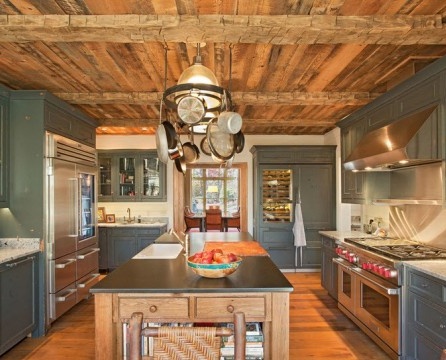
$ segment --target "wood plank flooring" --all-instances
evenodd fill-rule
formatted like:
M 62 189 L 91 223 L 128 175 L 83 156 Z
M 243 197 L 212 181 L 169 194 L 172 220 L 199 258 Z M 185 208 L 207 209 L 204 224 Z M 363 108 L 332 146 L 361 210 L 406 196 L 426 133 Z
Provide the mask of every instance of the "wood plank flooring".
M 389 357 L 338 310 L 335 302 L 320 285 L 320 273 L 284 273 L 295 288 L 290 298 L 290 360 L 325 359 L 360 360 L 389 360 Z M 86 360 L 94 360 L 94 299 L 92 298 L 79 304 L 55 322 L 46 337 L 37 339 L 27 338 L 0 358 L 3 360 L 69 360 L 73 359 Z

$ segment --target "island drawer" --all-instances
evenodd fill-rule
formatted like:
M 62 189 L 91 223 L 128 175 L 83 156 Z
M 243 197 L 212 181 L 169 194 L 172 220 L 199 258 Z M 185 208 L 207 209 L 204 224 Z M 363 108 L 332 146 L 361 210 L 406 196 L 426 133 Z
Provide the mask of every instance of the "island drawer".
M 267 306 L 265 297 L 226 297 L 212 297 L 214 298 L 206 297 L 197 297 L 195 303 L 195 317 L 201 319 L 213 319 L 217 318 L 233 319 L 233 314 L 236 312 L 243 312 L 247 318 L 254 318 L 263 319 L 267 316 L 266 307 Z
M 173 319 L 182 319 L 189 320 L 189 298 L 185 297 L 153 297 L 143 298 L 139 297 L 128 297 L 119 299 L 119 318 L 130 318 L 133 312 L 142 312 L 144 317 L 148 319 L 159 319 L 161 318 L 166 320 Z

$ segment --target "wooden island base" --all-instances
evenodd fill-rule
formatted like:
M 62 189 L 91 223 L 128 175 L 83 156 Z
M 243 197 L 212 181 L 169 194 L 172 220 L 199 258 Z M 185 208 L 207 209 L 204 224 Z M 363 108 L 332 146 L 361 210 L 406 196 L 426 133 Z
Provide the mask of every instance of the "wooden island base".
M 128 320 L 133 312 L 140 311 L 144 313 L 144 321 L 151 322 L 231 322 L 233 318 L 232 311 L 243 311 L 248 322 L 262 322 L 264 334 L 264 359 L 289 359 L 289 293 L 229 293 L 221 294 L 201 293 L 179 294 L 135 294 L 123 293 L 111 294 L 97 293 L 95 299 L 96 360 L 123 359 L 123 353 L 122 324 Z

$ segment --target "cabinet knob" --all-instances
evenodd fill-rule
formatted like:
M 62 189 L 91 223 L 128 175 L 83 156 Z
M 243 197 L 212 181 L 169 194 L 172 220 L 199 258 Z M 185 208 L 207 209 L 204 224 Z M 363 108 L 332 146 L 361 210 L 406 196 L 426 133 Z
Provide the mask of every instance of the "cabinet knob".
M 230 305 L 227 306 L 227 310 L 229 313 L 233 313 L 235 309 L 234 310 L 234 306 Z
M 446 327 L 446 325 L 444 324 L 440 324 L 440 326 L 438 326 L 442 329 L 445 329 Z
M 151 306 L 150 306 L 149 310 L 151 313 L 155 313 L 157 310 L 157 306 L 153 305 Z

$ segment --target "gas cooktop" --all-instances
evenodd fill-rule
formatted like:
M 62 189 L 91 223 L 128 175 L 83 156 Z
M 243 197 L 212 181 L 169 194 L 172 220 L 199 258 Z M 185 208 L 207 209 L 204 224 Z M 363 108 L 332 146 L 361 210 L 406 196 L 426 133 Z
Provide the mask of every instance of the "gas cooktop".
M 346 238 L 344 241 L 373 252 L 398 260 L 423 260 L 442 259 L 446 259 L 446 250 L 434 247 L 409 240 L 392 238 Z

